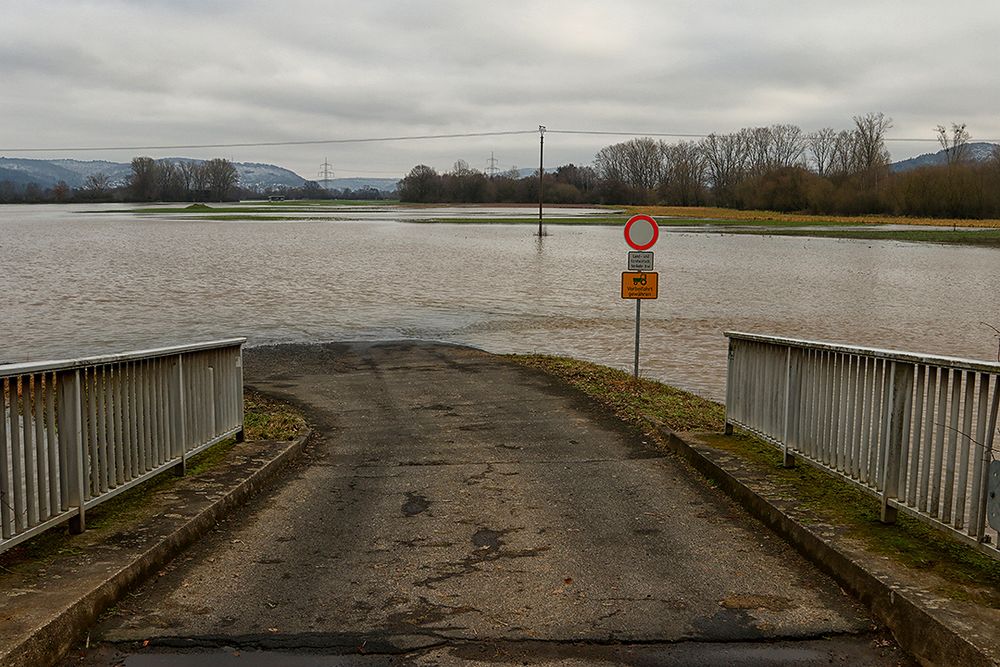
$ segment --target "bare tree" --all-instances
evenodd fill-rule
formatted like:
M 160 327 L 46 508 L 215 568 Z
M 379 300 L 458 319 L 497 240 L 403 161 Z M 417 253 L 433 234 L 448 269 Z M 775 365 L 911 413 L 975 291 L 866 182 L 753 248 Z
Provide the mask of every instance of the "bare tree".
M 776 124 L 769 128 L 770 140 L 769 160 L 771 169 L 801 165 L 806 143 L 806 139 L 800 127 L 795 125 L 787 124 Z
M 842 177 L 855 173 L 857 169 L 857 131 L 842 130 L 835 135 L 830 165 L 828 174 Z
M 239 177 L 235 165 L 227 159 L 217 158 L 208 161 L 203 164 L 209 191 L 213 201 L 224 201 L 234 196 Z
M 89 174 L 85 180 L 84 186 L 85 190 L 98 195 L 107 194 L 111 189 L 111 183 L 110 178 L 105 172 L 98 172 L 93 174 Z
M 869 185 L 877 184 L 879 175 L 888 167 L 890 157 L 885 145 L 885 137 L 887 130 L 892 127 L 892 119 L 881 112 L 870 112 L 864 115 L 852 117 L 856 128 L 854 133 L 855 147 L 856 171 L 862 175 Z
M 664 145 L 665 162 L 667 166 L 667 175 L 660 187 L 668 203 L 684 206 L 698 205 L 703 203 L 705 182 L 705 155 L 698 143 L 692 142 L 680 142 L 673 145 Z
M 959 164 L 967 159 L 969 135 L 965 123 L 960 124 L 952 123 L 950 136 L 943 124 L 936 127 L 937 139 L 942 148 L 945 152 L 948 166 Z
M 820 176 L 826 176 L 831 169 L 836 149 L 837 139 L 837 132 L 833 128 L 827 127 L 812 133 L 806 138 L 806 145 L 811 156 L 816 173 Z
M 745 152 L 744 165 L 745 171 L 752 175 L 761 175 L 771 168 L 771 157 L 773 140 L 770 128 L 766 127 L 741 128 L 742 145 Z
M 735 187 L 744 174 L 747 161 L 747 155 L 745 147 L 745 134 L 742 132 L 737 134 L 709 135 L 703 140 L 700 145 L 705 161 L 705 166 L 717 204 L 723 205 L 733 204 Z
M 131 165 L 132 172 L 129 179 L 128 186 L 131 197 L 140 201 L 153 201 L 160 196 L 157 177 L 158 165 L 154 158 L 143 156 L 132 158 Z
M 666 175 L 663 142 L 647 137 L 641 137 L 602 148 L 595 157 L 595 167 L 601 177 L 637 188 L 652 190 L 660 186 Z

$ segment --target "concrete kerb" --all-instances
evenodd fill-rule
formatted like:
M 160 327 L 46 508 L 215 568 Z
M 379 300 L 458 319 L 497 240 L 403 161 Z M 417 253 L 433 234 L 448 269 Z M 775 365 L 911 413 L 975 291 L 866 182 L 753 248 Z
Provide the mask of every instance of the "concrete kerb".
M 234 508 L 242 504 L 271 482 L 277 474 L 300 454 L 312 432 L 308 431 L 291 442 L 272 458 L 181 525 L 122 567 L 110 573 L 104 581 L 78 597 L 71 604 L 53 612 L 48 621 L 34 628 L 20 640 L 0 649 L 0 667 L 35 667 L 54 664 L 73 646 L 96 621 L 102 613 L 115 604 L 131 589 L 162 568 L 197 539 L 205 534 Z
M 801 553 L 830 575 L 869 608 L 874 617 L 891 631 L 902 648 L 926 665 L 953 665 L 996 667 L 1000 664 L 983 649 L 975 645 L 937 615 L 934 609 L 920 603 L 908 594 L 905 588 L 871 571 L 829 542 L 787 514 L 748 486 L 719 462 L 711 458 L 711 454 L 688 441 L 690 434 L 678 434 L 661 426 L 657 429 L 670 449 L 679 455 L 703 475 L 714 482 L 755 517 L 781 536 Z

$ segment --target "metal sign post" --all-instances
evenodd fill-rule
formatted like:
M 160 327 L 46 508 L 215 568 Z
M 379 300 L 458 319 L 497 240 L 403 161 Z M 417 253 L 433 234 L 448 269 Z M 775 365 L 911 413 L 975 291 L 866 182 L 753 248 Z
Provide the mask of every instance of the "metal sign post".
M 635 250 L 628 253 L 628 272 L 622 272 L 622 291 L 621 295 L 623 299 L 636 299 L 634 361 L 634 377 L 639 378 L 639 361 L 641 318 L 641 303 L 643 299 L 656 299 L 658 295 L 658 273 L 653 272 L 653 252 L 648 250 L 657 242 L 659 232 L 657 222 L 650 216 L 641 214 L 632 217 L 627 221 L 624 229 L 625 241 Z
M 639 359 L 640 337 L 640 323 L 641 307 L 642 299 L 635 299 L 636 308 L 635 323 L 635 334 L 634 357 L 634 378 L 638 379 L 639 375 Z

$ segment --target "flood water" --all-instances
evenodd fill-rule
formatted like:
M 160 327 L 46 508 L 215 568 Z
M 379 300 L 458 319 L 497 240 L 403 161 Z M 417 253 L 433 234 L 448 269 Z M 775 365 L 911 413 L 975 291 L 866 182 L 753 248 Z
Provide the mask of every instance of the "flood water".
M 0 206 L 0 362 L 74 357 L 245 335 L 253 346 L 272 342 L 415 338 L 453 341 L 497 352 L 554 352 L 631 369 L 635 304 L 620 298 L 620 272 L 626 269 L 626 248 L 620 227 L 552 226 L 540 241 L 533 226 L 412 223 L 413 212 L 385 208 L 337 212 L 337 220 L 212 222 L 105 213 L 109 206 Z M 727 329 L 995 360 L 998 337 L 984 322 L 1000 327 L 1000 250 L 897 242 L 735 235 L 664 229 L 655 248 L 655 268 L 660 274 L 660 298 L 642 306 L 641 373 L 718 399 L 724 397 Z M 421 212 L 430 216 L 483 214 L 482 208 Z M 509 217 L 510 208 L 492 212 Z

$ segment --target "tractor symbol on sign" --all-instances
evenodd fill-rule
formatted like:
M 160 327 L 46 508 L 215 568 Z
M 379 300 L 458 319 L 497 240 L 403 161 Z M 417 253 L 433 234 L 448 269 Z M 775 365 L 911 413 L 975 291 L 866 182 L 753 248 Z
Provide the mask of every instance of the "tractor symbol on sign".
M 647 281 L 645 273 L 640 275 L 632 279 L 634 285 L 640 285 L 645 286 Z

